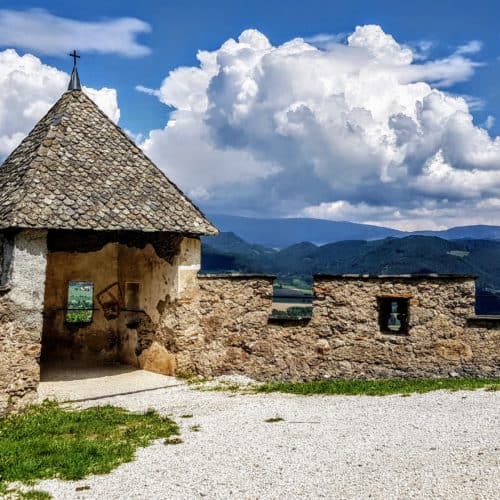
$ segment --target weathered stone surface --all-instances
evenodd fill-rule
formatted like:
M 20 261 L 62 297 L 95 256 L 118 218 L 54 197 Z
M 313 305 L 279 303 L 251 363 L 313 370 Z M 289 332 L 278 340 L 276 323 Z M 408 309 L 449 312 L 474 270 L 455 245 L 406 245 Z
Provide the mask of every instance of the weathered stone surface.
M 271 311 L 272 279 L 254 277 L 250 279 L 232 277 L 199 277 L 199 296 L 194 295 L 171 310 L 170 327 L 174 331 L 172 352 L 176 353 L 179 369 L 210 375 L 235 372 L 248 375 L 258 379 L 316 379 L 326 377 L 359 377 L 366 378 L 447 376 L 451 371 L 462 375 L 486 376 L 500 375 L 500 322 L 495 326 L 471 326 L 467 319 L 474 315 L 474 280 L 467 278 L 336 278 L 321 278 L 316 280 L 312 320 L 307 324 L 269 324 L 268 318 Z M 380 331 L 377 298 L 384 296 L 407 297 L 410 301 L 409 335 L 386 334 Z
M 462 341 L 450 340 L 444 340 L 437 343 L 437 354 L 443 358 L 447 360 L 454 361 L 468 361 L 473 358 L 473 354 L 471 346 Z
M 75 251 L 74 242 L 70 239 L 66 244 L 67 232 L 49 232 L 49 248 L 46 277 L 46 291 L 44 301 L 43 360 L 84 364 L 95 364 L 120 361 L 139 367 L 138 356 L 156 340 L 169 349 L 171 331 L 159 324 L 164 314 L 171 314 L 171 308 L 189 295 L 199 269 L 200 241 L 195 238 L 183 238 L 173 234 L 165 233 L 153 235 L 145 234 L 104 234 L 87 246 L 81 244 L 80 251 Z M 92 281 L 94 292 L 94 309 L 91 323 L 71 324 L 65 321 L 68 281 Z M 137 283 L 138 299 L 132 311 L 127 303 L 126 288 L 129 283 Z M 106 304 L 99 297 L 115 302 L 113 309 L 117 314 L 106 315 Z M 80 232 L 74 231 L 75 239 L 81 240 Z
M 148 349 L 144 350 L 138 358 L 140 368 L 146 370 L 166 375 L 174 375 L 176 368 L 176 360 L 174 355 L 170 353 L 161 345 L 155 340 Z
M 20 231 L 15 237 L 7 287 L 1 286 L 0 294 L 0 414 L 20 409 L 35 399 L 39 376 L 39 364 L 42 346 L 44 361 L 50 363 L 96 364 L 112 362 L 121 362 L 162 373 L 173 374 L 176 367 L 175 356 L 171 348 L 176 349 L 174 329 L 168 326 L 170 322 L 183 325 L 183 333 L 189 337 L 199 323 L 199 316 L 190 312 L 191 300 L 199 300 L 197 280 L 200 256 L 200 239 L 165 233 L 160 235 L 113 233 L 103 234 L 75 252 L 74 242 L 63 232 L 49 233 L 50 251 L 47 252 L 47 235 L 45 231 Z M 67 303 L 68 281 L 92 281 L 94 289 L 94 309 L 91 322 L 71 324 L 65 321 Z M 117 316 L 107 317 L 99 298 L 107 290 L 111 290 L 108 299 L 116 301 Z M 127 306 L 125 291 L 129 283 L 138 283 L 139 297 L 132 310 Z M 76 240 L 80 233 L 74 232 Z
M 0 296 L 0 414 L 18 411 L 36 399 L 36 391 L 39 380 L 39 363 L 41 341 L 43 300 L 45 279 L 46 253 L 46 231 L 28 230 L 19 232 L 15 236 L 13 249 L 8 271 L 9 279 L 7 288 Z
M 191 298 L 197 296 L 197 274 L 200 262 L 200 234 L 216 234 L 217 230 L 191 202 L 95 104 L 85 93 L 75 90 L 64 94 L 0 167 L 0 348 L 0 414 L 20 409 L 34 399 L 39 378 L 39 364 L 43 332 L 43 355 L 78 362 L 124 361 L 131 364 L 169 373 L 175 370 L 175 359 L 165 354 L 167 346 L 175 344 L 169 324 L 180 325 L 189 342 L 199 324 L 199 316 L 189 314 Z M 68 281 L 91 281 L 95 288 L 92 323 L 66 324 Z M 123 298 L 126 284 L 137 286 L 143 304 L 128 307 Z M 47 252 L 47 230 L 49 230 L 51 249 Z

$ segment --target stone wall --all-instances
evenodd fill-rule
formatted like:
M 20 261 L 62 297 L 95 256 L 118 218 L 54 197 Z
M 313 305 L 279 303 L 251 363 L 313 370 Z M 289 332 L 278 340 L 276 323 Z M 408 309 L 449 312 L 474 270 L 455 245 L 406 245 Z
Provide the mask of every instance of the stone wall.
M 7 277 L 0 287 L 0 414 L 19 410 L 36 399 L 36 392 L 40 375 L 39 369 L 40 343 L 43 319 L 42 315 L 45 279 L 47 246 L 45 231 L 27 230 L 10 234 L 6 237 L 13 243 L 7 250 L 8 259 L 3 259 L 2 275 Z
M 333 372 L 334 376 L 391 377 L 410 376 L 414 377 L 443 376 L 455 372 L 461 375 L 489 375 L 498 374 L 500 369 L 500 329 L 484 330 L 469 326 L 469 318 L 474 317 L 475 283 L 473 278 L 435 277 L 364 278 L 356 277 L 326 277 L 316 278 L 314 312 L 310 326 L 324 346 L 324 356 L 320 370 L 322 376 Z M 409 330 L 408 335 L 382 333 L 379 324 L 378 301 L 379 297 L 405 297 L 409 299 Z
M 199 276 L 199 298 L 194 297 L 185 303 L 183 316 L 191 320 L 188 328 L 186 319 L 173 326 L 174 333 L 168 347 L 176 356 L 179 369 L 209 375 L 228 373 L 243 373 L 260 380 L 277 379 L 314 379 L 330 377 L 363 377 L 370 378 L 446 376 L 450 374 L 482 376 L 500 375 L 500 320 L 481 323 L 470 319 L 474 314 L 474 279 L 447 277 L 400 277 L 396 278 L 340 277 L 316 277 L 314 291 L 313 317 L 307 322 L 269 322 L 273 279 L 269 277 L 219 276 Z M 382 333 L 379 324 L 378 297 L 407 297 L 410 305 L 409 335 Z
M 204 375 L 213 375 L 232 372 L 248 373 L 257 376 L 261 366 L 256 355 L 259 349 L 257 345 L 266 343 L 267 320 L 271 312 L 271 303 L 273 278 L 258 277 L 254 279 L 238 276 L 215 278 L 203 275 L 198 277 L 199 293 L 193 294 L 181 304 L 177 304 L 171 314 L 169 327 L 173 331 L 169 348 L 176 355 L 178 372 L 194 372 Z M 259 377 L 267 376 L 264 369 Z

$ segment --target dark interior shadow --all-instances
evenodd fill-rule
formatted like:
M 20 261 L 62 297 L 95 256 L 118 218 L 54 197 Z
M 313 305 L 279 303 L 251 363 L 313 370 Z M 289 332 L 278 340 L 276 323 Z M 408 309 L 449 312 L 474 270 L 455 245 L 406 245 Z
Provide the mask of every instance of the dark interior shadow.
M 84 364 L 73 362 L 64 362 L 53 360 L 43 360 L 40 367 L 40 380 L 44 382 L 47 381 L 62 381 L 81 380 L 85 379 L 106 377 L 133 372 L 139 370 L 133 366 L 116 363 L 94 365 Z

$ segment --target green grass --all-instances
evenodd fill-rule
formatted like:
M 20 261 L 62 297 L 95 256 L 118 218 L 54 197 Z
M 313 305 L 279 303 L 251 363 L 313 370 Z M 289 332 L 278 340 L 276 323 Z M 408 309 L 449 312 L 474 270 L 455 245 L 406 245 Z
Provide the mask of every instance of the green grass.
M 182 444 L 183 442 L 183 441 L 180 437 L 176 436 L 170 436 L 163 441 L 163 444 L 167 445 L 171 445 Z
M 316 394 L 331 395 L 362 395 L 379 396 L 395 394 L 423 393 L 436 390 L 472 390 L 483 388 L 490 390 L 500 390 L 500 378 L 440 378 L 436 379 L 398 379 L 376 380 L 364 380 L 336 379 L 307 382 L 278 382 L 262 384 L 254 388 L 255 392 L 261 393 L 280 392 L 302 395 L 312 395 Z
M 189 385 L 194 385 L 201 384 L 206 382 L 211 379 L 204 377 L 193 372 L 182 372 L 176 373 L 176 378 L 181 380 L 185 382 Z
M 66 313 L 66 322 L 71 323 L 87 323 L 91 322 L 93 314 L 93 310 L 68 310 Z
M 29 408 L 25 413 L 0 419 L 0 495 L 9 493 L 8 484 L 15 481 L 31 484 L 38 479 L 59 478 L 66 480 L 78 480 L 90 474 L 106 474 L 122 463 L 133 461 L 137 448 L 149 445 L 154 439 L 165 438 L 179 433 L 178 427 L 173 421 L 150 410 L 144 414 L 131 413 L 123 409 L 109 406 L 97 407 L 81 410 L 63 409 L 55 403 L 46 403 Z M 16 498 L 39 498 L 34 496 L 23 497 L 24 493 L 18 492 Z
M 0 485 L 0 495 L 4 498 L 11 500 L 48 500 L 52 498 L 50 494 L 44 491 L 36 490 L 31 490 L 23 491 L 15 488 L 3 489 Z

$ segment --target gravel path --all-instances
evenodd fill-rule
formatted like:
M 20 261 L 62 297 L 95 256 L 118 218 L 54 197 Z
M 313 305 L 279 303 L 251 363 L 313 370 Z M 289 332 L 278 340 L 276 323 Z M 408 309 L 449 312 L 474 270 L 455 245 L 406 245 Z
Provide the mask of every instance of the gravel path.
M 57 499 L 87 498 L 106 499 L 213 499 L 372 498 L 388 499 L 403 498 L 500 498 L 500 392 L 450 392 L 442 391 L 410 396 L 363 397 L 268 395 L 236 395 L 218 392 L 200 392 L 183 385 L 148 392 L 99 400 L 100 404 L 108 403 L 139 411 L 152 407 L 172 416 L 182 427 L 183 444 L 167 445 L 160 442 L 138 452 L 136 461 L 122 466 L 107 476 L 93 476 L 77 482 L 43 481 L 36 488 L 50 492 Z M 284 421 L 269 424 L 264 420 L 280 416 Z M 191 413 L 193 418 L 180 418 Z M 199 431 L 192 430 L 192 426 L 199 426 Z

